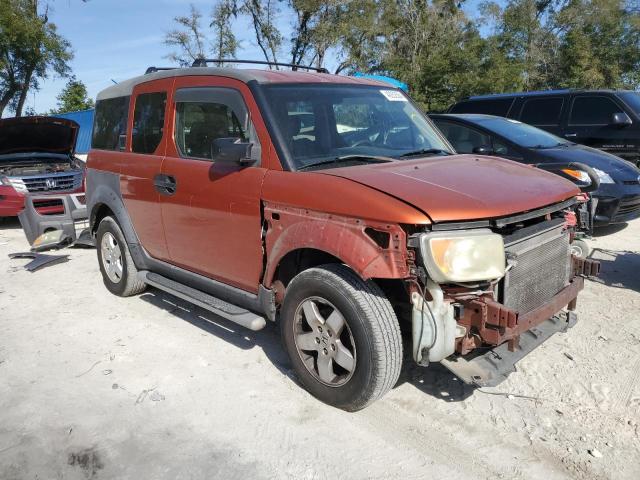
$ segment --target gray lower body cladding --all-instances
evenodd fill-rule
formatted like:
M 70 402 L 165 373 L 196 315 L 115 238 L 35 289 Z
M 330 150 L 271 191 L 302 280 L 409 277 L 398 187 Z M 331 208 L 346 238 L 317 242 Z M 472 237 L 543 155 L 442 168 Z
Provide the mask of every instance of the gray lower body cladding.
M 96 217 L 99 206 L 104 205 L 113 213 L 124 234 L 134 263 L 139 270 L 155 272 L 167 278 L 246 309 L 264 315 L 271 320 L 275 319 L 276 308 L 273 292 L 259 285 L 257 294 L 240 289 L 151 257 L 141 244 L 129 215 L 124 204 L 121 192 L 119 174 L 97 170 L 89 168 L 87 172 L 87 183 L 86 202 L 92 231 L 97 230 Z

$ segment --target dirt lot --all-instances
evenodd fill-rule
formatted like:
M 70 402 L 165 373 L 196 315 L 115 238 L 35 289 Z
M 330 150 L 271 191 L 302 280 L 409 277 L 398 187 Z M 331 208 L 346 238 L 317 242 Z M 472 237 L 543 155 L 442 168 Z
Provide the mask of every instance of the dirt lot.
M 638 479 L 640 463 L 640 220 L 615 233 L 594 239 L 595 256 L 603 261 L 603 276 L 596 282 L 589 282 L 578 303 L 579 324 L 567 333 L 557 335 L 518 364 L 520 370 L 497 388 L 477 389 L 463 386 L 438 366 L 422 369 L 406 363 L 400 384 L 385 398 L 364 411 L 352 415 L 320 404 L 295 384 L 280 345 L 275 325 L 257 333 L 249 332 L 155 289 L 129 300 L 111 296 L 102 285 L 94 250 L 66 250 L 72 260 L 31 274 L 21 269 L 27 260 L 9 260 L 7 254 L 29 248 L 16 221 L 0 223 L 0 479 L 70 478 L 167 479 L 197 478 L 242 479 L 281 478 L 304 479 L 344 478 L 357 479 L 480 479 Z

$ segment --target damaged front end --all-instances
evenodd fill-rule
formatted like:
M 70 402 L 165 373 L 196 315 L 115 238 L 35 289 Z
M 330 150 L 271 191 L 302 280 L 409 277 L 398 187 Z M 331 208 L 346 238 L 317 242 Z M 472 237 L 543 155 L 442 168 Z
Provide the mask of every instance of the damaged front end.
M 496 385 L 515 369 L 514 364 L 555 333 L 565 331 L 576 322 L 575 307 L 578 294 L 584 285 L 583 277 L 597 275 L 599 271 L 598 262 L 573 256 L 569 245 L 574 230 L 566 219 L 573 206 L 571 202 L 505 219 L 451 225 L 441 224 L 428 231 L 413 235 L 408 245 L 416 250 L 418 260 L 417 281 L 411 283 L 413 358 L 420 366 L 439 361 L 466 383 L 482 386 Z

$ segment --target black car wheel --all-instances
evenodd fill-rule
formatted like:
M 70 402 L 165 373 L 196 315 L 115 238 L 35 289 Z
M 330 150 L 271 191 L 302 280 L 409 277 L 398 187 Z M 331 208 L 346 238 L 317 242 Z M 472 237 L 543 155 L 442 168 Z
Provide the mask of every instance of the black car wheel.
M 132 259 L 121 229 L 113 217 L 106 216 L 100 223 L 97 230 L 96 241 L 98 260 L 104 283 L 107 289 L 114 294 L 125 297 L 135 295 L 145 290 L 146 284 L 138 279 L 137 275 L 138 271 Z
M 402 360 L 402 344 L 398 321 L 389 301 L 373 281 L 364 281 L 344 265 L 332 264 L 306 270 L 296 276 L 288 285 L 281 314 L 281 333 L 284 344 L 295 371 L 302 384 L 312 395 L 328 404 L 349 411 L 360 410 L 381 397 L 393 387 L 399 376 Z

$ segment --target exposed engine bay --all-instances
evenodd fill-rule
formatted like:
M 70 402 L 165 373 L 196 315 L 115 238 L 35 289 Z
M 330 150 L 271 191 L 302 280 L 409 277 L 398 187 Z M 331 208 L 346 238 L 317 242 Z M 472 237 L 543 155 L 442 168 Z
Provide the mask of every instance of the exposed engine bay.
M 65 161 L 57 158 L 49 161 L 41 158 L 31 160 L 23 159 L 6 164 L 0 164 L 0 175 L 11 177 L 19 177 L 46 174 L 65 172 L 79 170 L 83 169 L 84 165 L 82 161 L 74 157 Z
M 446 224 L 412 236 L 408 245 L 416 249 L 416 258 L 420 259 L 416 269 L 417 279 L 409 283 L 412 307 L 413 359 L 422 366 L 432 362 L 440 362 L 465 382 L 480 385 L 496 385 L 512 371 L 515 363 L 556 332 L 563 331 L 575 323 L 576 298 L 584 283 L 583 276 L 597 276 L 599 269 L 598 261 L 578 258 L 571 254 L 570 245 L 576 224 L 575 199 L 508 218 L 454 225 L 457 229 L 446 230 Z M 491 242 L 501 244 L 498 249 Z

